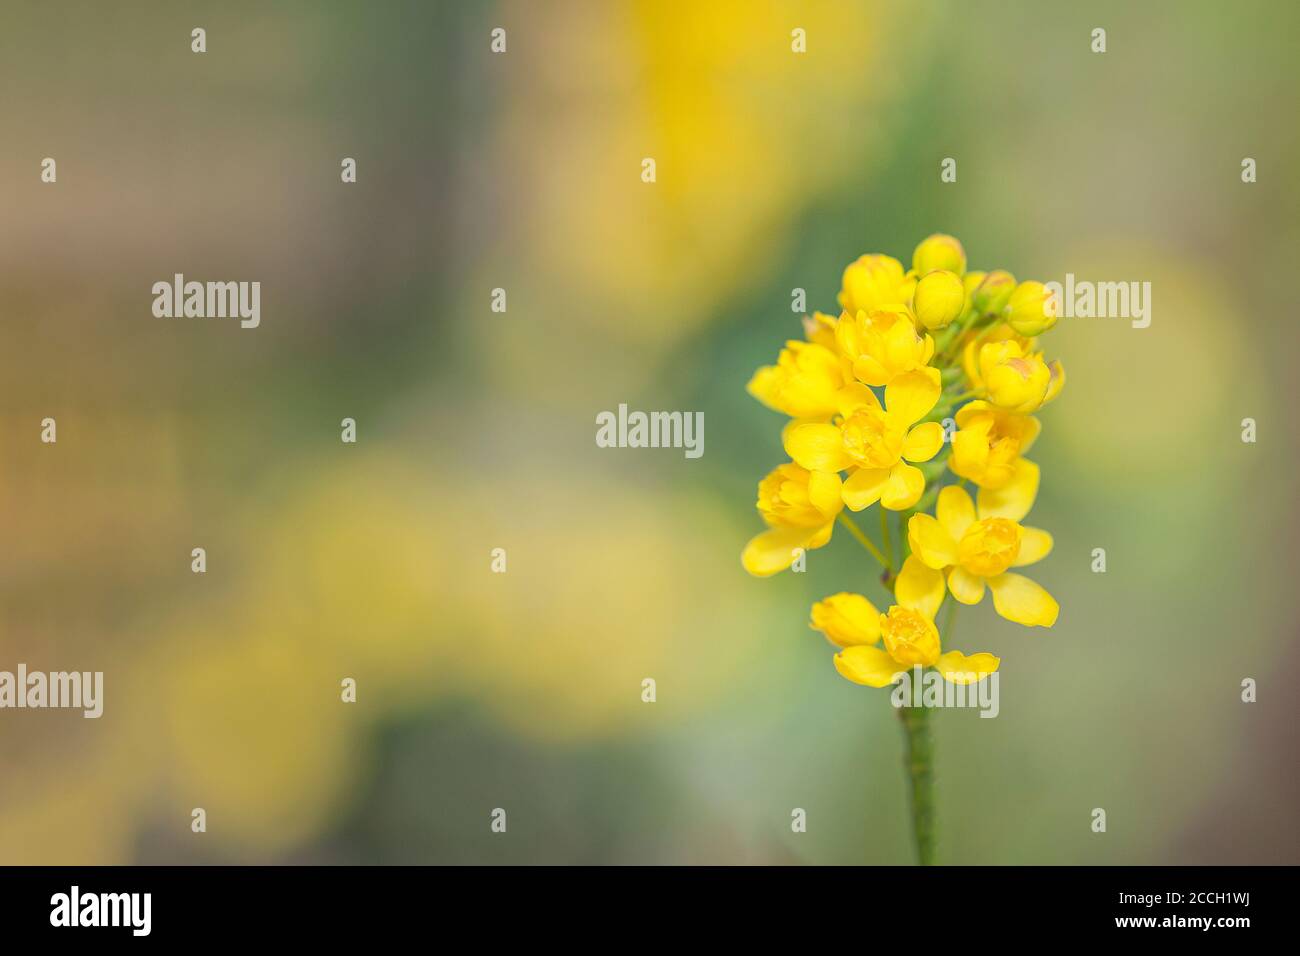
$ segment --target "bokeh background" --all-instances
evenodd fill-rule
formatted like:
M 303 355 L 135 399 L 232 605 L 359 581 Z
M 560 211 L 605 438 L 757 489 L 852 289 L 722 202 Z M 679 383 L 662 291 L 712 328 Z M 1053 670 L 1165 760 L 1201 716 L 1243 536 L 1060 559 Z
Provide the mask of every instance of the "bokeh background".
M 1056 534 L 1056 552 L 1034 571 L 1064 606 L 1053 631 L 1028 633 L 980 609 L 962 612 L 958 646 L 1002 656 L 1001 716 L 936 715 L 941 860 L 952 863 L 1300 863 L 1295 566 L 1298 157 L 1294 4 L 688 2 L 6 3 L 0 12 L 0 668 L 104 670 L 106 713 L 0 711 L 0 863 L 901 863 L 911 861 L 899 728 L 885 694 L 846 683 L 831 668 L 831 647 L 805 624 L 811 601 L 846 587 L 879 598 L 866 557 L 845 534 L 811 556 L 808 572 L 756 581 L 740 569 L 758 479 L 781 459 L 778 418 L 744 394 L 745 380 L 799 330 L 790 290 L 805 287 L 811 308 L 832 309 L 842 266 L 864 251 L 900 256 L 934 230 L 960 235 L 975 266 L 1041 278 L 1152 281 L 1153 324 L 1067 319 L 1046 340 L 1071 374 L 1035 452 L 1045 479 L 1033 519 Z M 152 318 L 150 285 L 173 275 L 263 282 L 262 324 Z M 618 407 L 704 411 L 706 454 L 596 448 L 594 415 Z M 57 445 L 39 443 L 43 417 L 58 419 Z M 358 420 L 358 444 L 339 442 L 342 417 Z M 357 158 L 358 183 L 339 182 L 343 156 Z M 942 158 L 958 159 L 958 183 L 939 182 Z M 358 703 L 340 703 L 341 678 L 358 680 Z M 1090 573 L 1092 548 L 1107 548 L 1108 573 Z M 208 573 L 190 573 L 194 546 L 208 549 Z M 58 160 L 57 185 L 38 179 L 45 156 Z M 1107 809 L 1108 833 L 1091 833 L 1091 808 Z M 1258 703 L 1239 701 L 1244 677 L 1259 681 Z M 190 832 L 191 808 L 207 810 L 208 833 Z M 495 26 L 507 29 L 507 54 L 488 51 Z M 1258 160 L 1259 183 L 1240 182 L 1245 156 Z M 1242 418 L 1258 420 L 1258 443 L 1241 443 Z M 208 53 L 189 51 L 193 27 L 206 28 Z M 640 182 L 644 156 L 657 159 L 658 183 Z M 495 547 L 507 549 L 508 573 L 489 573 Z M 508 833 L 489 832 L 495 807 L 508 810 Z M 792 808 L 808 811 L 808 833 L 791 833 Z M 807 30 L 807 54 L 790 52 L 793 28 Z M 507 313 L 489 310 L 494 287 L 507 289 Z M 657 680 L 658 702 L 641 702 L 642 678 Z M 1096 26 L 1108 30 L 1108 52 L 1090 52 Z

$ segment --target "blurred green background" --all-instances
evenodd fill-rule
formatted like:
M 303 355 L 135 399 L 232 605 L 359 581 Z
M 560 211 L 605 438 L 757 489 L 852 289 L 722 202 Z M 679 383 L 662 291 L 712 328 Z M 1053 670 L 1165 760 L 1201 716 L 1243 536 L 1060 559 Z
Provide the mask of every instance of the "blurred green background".
M 1055 629 L 1029 633 L 980 608 L 962 613 L 958 646 L 1002 656 L 1000 717 L 945 711 L 936 717 L 940 860 L 952 863 L 1300 863 L 1294 547 L 1297 531 L 1294 263 L 1299 259 L 1295 38 L 1300 6 L 1265 2 L 1153 4 L 734 2 L 8 3 L 0 14 L 1 605 L 0 668 L 104 670 L 106 712 L 0 711 L 0 863 L 250 862 L 899 863 L 911 861 L 899 728 L 886 696 L 837 677 L 826 641 L 805 626 L 810 602 L 844 588 L 881 600 L 864 553 L 844 534 L 810 557 L 808 572 L 756 581 L 739 568 L 759 478 L 782 459 L 778 418 L 744 394 L 747 377 L 799 331 L 790 290 L 805 287 L 811 308 L 833 310 L 841 269 L 863 251 L 906 257 L 929 232 L 958 234 L 975 268 L 1005 267 L 1021 278 L 1151 281 L 1153 324 L 1141 331 L 1118 319 L 1064 320 L 1046 342 L 1070 373 L 1034 453 L 1045 478 L 1032 521 L 1056 534 L 1056 552 L 1033 572 L 1063 605 Z M 262 324 L 152 318 L 150 286 L 173 275 L 262 282 Z M 619 406 L 705 412 L 705 454 L 595 447 L 595 414 Z M 39 443 L 43 417 L 58 419 L 58 444 Z M 339 442 L 342 417 L 358 420 L 358 444 Z M 341 678 L 358 680 L 357 704 L 339 702 Z M 958 183 L 939 182 L 942 158 L 958 159 Z M 341 158 L 357 158 L 358 182 L 340 183 Z M 1258 444 L 1240 442 L 1242 418 L 1258 420 Z M 58 184 L 39 182 L 45 156 L 58 160 Z M 190 832 L 191 807 L 207 810 L 208 833 Z M 490 53 L 489 31 L 507 29 L 507 53 Z M 194 546 L 207 548 L 209 571 L 190 573 Z M 1258 703 L 1239 701 L 1244 677 L 1259 681 Z M 207 29 L 207 53 L 190 52 L 190 29 Z M 1090 832 L 1092 808 L 1107 809 L 1108 833 Z M 1108 573 L 1089 572 L 1094 547 L 1107 549 Z M 495 547 L 507 549 L 508 573 L 489 573 Z M 1107 53 L 1090 52 L 1092 28 L 1107 29 Z M 495 807 L 507 809 L 508 833 L 489 832 Z M 1246 156 L 1258 160 L 1259 182 L 1240 182 Z M 807 54 L 790 52 L 793 28 L 807 30 Z M 657 159 L 658 182 L 640 182 L 645 156 Z M 808 811 L 807 833 L 790 832 L 794 807 Z M 489 310 L 495 287 L 507 289 L 508 312 Z M 658 702 L 641 703 L 644 677 L 657 680 Z

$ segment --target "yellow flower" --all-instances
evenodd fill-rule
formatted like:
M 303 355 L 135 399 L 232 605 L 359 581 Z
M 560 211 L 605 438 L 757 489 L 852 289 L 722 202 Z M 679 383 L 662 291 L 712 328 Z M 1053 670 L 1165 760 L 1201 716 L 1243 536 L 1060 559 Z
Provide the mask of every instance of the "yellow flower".
M 967 684 L 980 680 L 999 669 L 1000 659 L 988 652 L 967 656 L 959 651 L 941 652 L 940 634 L 933 620 L 933 611 L 927 606 L 901 604 L 891 606 L 887 614 L 879 615 L 874 630 L 883 641 L 883 648 L 875 646 L 876 638 L 844 645 L 832 660 L 838 672 L 853 683 L 879 688 L 891 685 L 897 676 L 916 666 L 935 666 L 944 678 L 954 683 Z M 836 597 L 856 597 L 869 608 L 871 603 L 856 595 L 837 595 Z
M 1020 336 L 1005 323 L 999 322 L 990 329 L 969 331 L 963 336 L 962 363 L 966 378 L 972 390 L 983 390 L 984 384 L 980 369 L 980 356 L 983 345 L 1011 340 L 1016 342 L 1024 353 L 1032 350 L 1032 342 L 1027 338 Z
M 1040 281 L 1025 281 L 1016 286 L 1007 303 L 1008 312 L 1007 322 L 1017 333 L 1029 337 L 1034 337 L 1052 328 L 1058 321 L 1058 304 L 1055 298 Z
M 977 390 L 983 390 L 992 404 L 1007 410 L 1028 414 L 1036 410 L 1059 394 L 1064 385 L 1064 370 L 1059 362 L 1045 363 L 1040 352 L 1031 352 L 1017 337 L 985 343 L 979 349 L 973 384 Z
M 1038 562 L 1052 550 L 1052 536 L 1044 530 L 1022 526 L 1019 522 L 1030 510 L 1038 488 L 1039 470 L 1033 463 L 1021 458 L 1011 479 L 1000 490 L 980 489 L 978 513 L 967 491 L 952 485 L 939 492 L 935 515 L 917 514 L 909 521 L 908 538 L 912 553 L 905 562 L 896 583 L 896 596 L 902 601 L 921 606 L 938 605 L 946 589 L 962 604 L 977 604 L 983 599 L 986 584 L 993 594 L 994 609 L 1004 618 L 1028 626 L 1053 626 L 1060 608 L 1048 592 L 1032 580 L 1008 570 Z
M 853 374 L 859 381 L 874 387 L 886 387 L 895 377 L 927 366 L 934 353 L 934 340 L 928 335 L 919 335 L 913 318 L 905 308 L 898 307 L 867 312 L 843 313 L 835 326 L 835 335 L 840 352 L 851 365 Z
M 742 565 L 753 576 L 769 576 L 787 568 L 795 561 L 795 549 L 811 550 L 822 546 L 830 540 L 835 519 L 842 509 L 841 480 L 838 474 L 810 471 L 792 462 L 779 466 L 762 480 L 758 487 L 757 509 L 770 528 L 750 540 L 742 554 Z
M 783 434 L 785 450 L 796 463 L 814 473 L 850 472 L 842 486 L 843 503 L 858 512 L 879 500 L 883 507 L 899 511 L 915 505 L 924 491 L 925 479 L 921 470 L 906 462 L 924 462 L 932 458 L 943 445 L 943 428 L 937 421 L 916 425 L 936 405 L 941 391 L 939 370 L 925 367 L 898 376 L 886 387 L 884 406 L 870 389 L 856 382 L 838 392 L 840 419 L 835 423 L 795 423 Z
M 932 619 L 916 609 L 895 605 L 890 608 L 888 614 L 882 616 L 880 627 L 885 649 L 895 661 L 909 667 L 917 665 L 928 666 L 936 663 L 940 655 L 940 638 L 938 630 Z
M 944 329 L 964 312 L 966 304 L 966 292 L 962 280 L 956 273 L 944 270 L 937 270 L 927 274 L 919 280 L 914 294 L 913 310 L 920 323 L 929 330 Z
M 776 365 L 759 367 L 747 385 L 747 391 L 766 406 L 795 418 L 828 421 L 836 412 L 835 396 L 840 388 L 852 381 L 851 364 L 840 355 L 835 336 L 836 319 L 821 312 L 803 318 L 806 341 L 790 340 L 779 355 Z
M 842 310 L 851 315 L 902 306 L 911 300 L 916 279 L 907 276 L 900 261 L 885 255 L 863 255 L 844 270 L 838 301 Z
M 805 337 L 808 341 L 822 346 L 834 352 L 839 352 L 835 334 L 837 318 L 815 310 L 812 316 L 804 316 L 802 321 L 805 332 Z
M 862 595 L 844 592 L 830 596 L 814 604 L 811 610 L 810 627 L 823 633 L 828 640 L 840 647 L 877 643 L 880 638 L 880 613 L 872 603 Z
M 821 345 L 790 339 L 780 354 L 776 365 L 760 367 L 748 383 L 747 391 L 766 406 L 795 418 L 819 420 L 829 420 L 837 410 L 836 393 L 847 384 L 839 355 Z
M 956 413 L 955 420 L 958 430 L 952 435 L 949 465 L 955 474 L 968 479 L 981 487 L 996 489 L 1005 485 L 1012 477 L 1015 465 L 1030 448 L 1041 430 L 1041 423 L 1033 417 L 1003 410 L 978 399 L 968 403 Z
M 966 255 L 960 242 L 953 236 L 942 234 L 933 234 L 921 242 L 914 251 L 912 264 L 914 273 L 918 276 L 923 276 L 934 270 L 947 270 L 961 276 L 966 272 Z

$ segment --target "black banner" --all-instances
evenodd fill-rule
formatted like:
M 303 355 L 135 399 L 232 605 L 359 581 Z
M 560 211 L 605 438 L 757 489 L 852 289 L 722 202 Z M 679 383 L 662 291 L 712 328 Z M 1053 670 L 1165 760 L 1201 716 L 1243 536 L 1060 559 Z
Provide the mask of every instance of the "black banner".
M 0 914 L 7 940 L 144 941 L 397 941 L 434 930 L 451 941 L 468 934 L 496 938 L 511 931 L 540 939 L 605 939 L 621 924 L 630 939 L 667 930 L 749 937 L 782 930 L 865 933 L 873 946 L 895 938 L 919 945 L 927 940 L 1068 937 L 1106 937 L 1177 941 L 1204 937 L 1229 946 L 1261 929 L 1279 932 L 1289 919 L 1282 910 L 1295 874 L 1284 868 L 696 868 L 541 869 L 533 868 L 124 867 L 0 869 Z

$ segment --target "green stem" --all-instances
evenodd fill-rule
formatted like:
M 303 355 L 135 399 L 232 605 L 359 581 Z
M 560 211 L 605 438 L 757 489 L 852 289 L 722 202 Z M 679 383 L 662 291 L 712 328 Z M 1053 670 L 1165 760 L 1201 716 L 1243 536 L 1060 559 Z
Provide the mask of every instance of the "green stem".
M 955 629 L 955 623 L 957 611 L 959 606 L 957 601 L 950 596 L 948 600 L 948 606 L 946 610 L 942 630 L 942 645 L 949 646 L 952 639 L 952 635 Z
M 909 776 L 914 841 L 916 846 L 918 863 L 924 867 L 935 863 L 935 827 L 933 793 L 933 750 L 930 729 L 930 710 L 925 707 L 903 706 L 898 711 L 904 728 L 906 741 L 904 763 Z
M 886 570 L 890 570 L 890 564 L 876 546 L 859 527 L 845 512 L 841 511 L 839 515 L 839 520 L 862 545 Z
M 892 572 L 894 568 L 894 563 L 892 547 L 890 537 L 890 531 L 888 517 L 888 512 L 883 506 L 879 506 L 883 550 L 886 560 L 886 566 L 888 570 Z
M 914 841 L 920 865 L 933 865 L 935 861 L 936 826 L 934 804 L 933 743 L 930 728 L 930 709 L 923 706 L 905 706 L 898 709 L 905 733 L 905 749 L 904 762 L 909 778 Z M 946 645 L 951 641 L 959 604 L 949 596 L 942 626 L 942 641 Z

